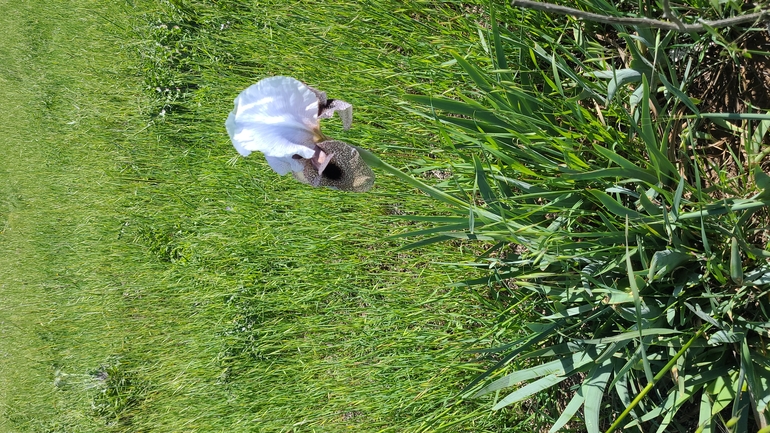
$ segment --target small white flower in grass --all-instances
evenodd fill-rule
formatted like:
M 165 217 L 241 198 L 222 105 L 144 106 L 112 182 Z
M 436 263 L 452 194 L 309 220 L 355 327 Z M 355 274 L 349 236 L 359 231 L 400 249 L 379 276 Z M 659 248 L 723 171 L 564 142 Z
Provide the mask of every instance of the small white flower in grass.
M 327 98 L 325 93 L 312 88 L 293 78 L 277 76 L 264 79 L 244 90 L 234 101 L 235 105 L 225 124 L 233 145 L 242 156 L 248 156 L 251 152 L 258 151 L 262 153 L 273 170 L 282 175 L 292 172 L 297 180 L 315 186 L 325 186 L 346 191 L 365 192 L 374 184 L 374 174 L 364 162 L 355 148 L 343 142 L 329 139 L 320 132 L 319 119 L 332 117 L 336 111 L 342 120 L 344 129 L 349 129 L 352 123 L 352 105 L 346 102 Z

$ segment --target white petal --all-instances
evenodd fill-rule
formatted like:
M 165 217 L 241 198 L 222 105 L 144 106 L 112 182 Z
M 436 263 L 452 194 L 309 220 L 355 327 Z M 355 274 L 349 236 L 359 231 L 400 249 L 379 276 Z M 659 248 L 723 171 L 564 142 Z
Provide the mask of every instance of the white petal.
M 288 157 L 274 157 L 265 155 L 265 157 L 268 163 L 273 170 L 280 175 L 284 175 L 290 172 L 296 172 L 304 170 L 304 165 L 301 160 L 295 159 L 290 156 Z
M 270 165 L 277 171 L 276 167 L 293 167 L 291 157 L 296 154 L 304 158 L 311 158 L 314 152 L 314 140 L 319 130 L 317 114 L 318 110 L 318 101 L 316 96 L 304 83 L 292 78 L 278 76 L 264 79 L 244 90 L 234 101 L 235 107 L 226 120 L 225 125 L 235 148 L 241 155 L 246 156 L 255 150 L 264 153 L 266 157 L 282 160 L 282 164 Z
M 331 100 L 330 102 L 326 102 L 320 113 L 319 118 L 329 118 L 333 117 L 334 112 L 337 112 L 343 124 L 343 129 L 346 130 L 350 129 L 353 120 L 353 116 L 352 112 L 353 108 L 352 104 L 339 100 Z

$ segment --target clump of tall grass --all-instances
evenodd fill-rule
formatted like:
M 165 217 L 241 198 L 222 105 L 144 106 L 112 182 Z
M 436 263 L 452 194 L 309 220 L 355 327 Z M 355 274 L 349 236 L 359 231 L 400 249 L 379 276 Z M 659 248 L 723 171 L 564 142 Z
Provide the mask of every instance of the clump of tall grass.
M 770 362 L 767 353 L 770 271 L 767 232 L 770 179 L 765 173 L 770 116 L 746 102 L 739 112 L 707 112 L 719 104 L 700 98 L 704 78 L 725 62 L 744 63 L 753 47 L 738 46 L 752 34 L 710 29 L 701 35 L 618 25 L 599 25 L 527 11 L 491 6 L 489 20 L 480 32 L 485 55 L 453 55 L 453 62 L 467 75 L 468 83 L 449 95 L 409 96 L 407 100 L 429 108 L 425 118 L 434 119 L 441 139 L 461 159 L 453 165 L 454 177 L 440 186 L 441 194 L 431 194 L 458 209 L 456 215 L 433 220 L 436 228 L 414 234 L 424 236 L 415 246 L 456 239 L 481 242 L 488 248 L 471 266 L 487 269 L 488 276 L 466 281 L 466 286 L 485 286 L 515 307 L 521 303 L 535 306 L 528 333 L 502 346 L 480 350 L 496 361 L 467 387 L 469 396 L 492 396 L 494 409 L 500 409 L 560 386 L 567 398 L 553 415 L 551 431 L 557 431 L 580 416 L 586 430 L 691 431 L 768 431 Z M 692 16 L 722 18 L 734 12 L 729 7 L 687 4 Z M 586 9 L 619 16 L 624 14 L 606 1 L 581 2 Z M 715 160 L 708 147 L 722 145 L 725 157 Z

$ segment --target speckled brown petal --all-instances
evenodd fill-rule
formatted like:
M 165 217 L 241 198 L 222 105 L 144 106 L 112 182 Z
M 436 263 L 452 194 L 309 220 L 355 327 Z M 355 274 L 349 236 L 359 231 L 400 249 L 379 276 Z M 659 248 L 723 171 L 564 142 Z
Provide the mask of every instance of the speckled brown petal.
M 358 151 L 352 146 L 338 140 L 329 140 L 317 144 L 325 153 L 333 156 L 328 164 L 320 174 L 311 160 L 303 160 L 305 168 L 302 172 L 295 172 L 294 176 L 298 181 L 315 186 L 323 186 L 344 191 L 357 192 L 366 192 L 373 186 L 375 178 L 373 171 L 362 159 Z
M 331 118 L 336 111 L 343 124 L 343 129 L 347 130 L 351 128 L 353 117 L 352 112 L 353 108 L 352 104 L 341 100 L 333 99 L 328 98 L 325 92 L 321 91 L 309 86 L 307 86 L 316 96 L 318 99 L 318 112 L 317 114 L 319 119 Z

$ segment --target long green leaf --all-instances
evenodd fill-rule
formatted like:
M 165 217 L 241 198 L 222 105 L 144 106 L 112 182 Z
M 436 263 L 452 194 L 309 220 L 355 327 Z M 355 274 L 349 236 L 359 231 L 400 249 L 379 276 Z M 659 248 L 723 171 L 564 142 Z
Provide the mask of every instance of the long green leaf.
M 686 183 L 684 177 L 680 176 L 679 182 L 674 194 L 672 204 L 672 213 L 674 214 L 675 218 L 678 217 L 680 209 L 682 197 L 684 191 L 684 187 Z
M 593 146 L 596 151 L 603 156 L 609 160 L 613 162 L 619 166 L 625 169 L 632 170 L 643 170 L 649 174 L 650 176 L 655 177 L 654 173 L 638 166 L 627 159 L 608 149 L 598 144 L 594 143 Z
M 497 197 L 487 181 L 486 172 L 480 160 L 477 155 L 473 155 L 473 159 L 476 178 L 476 185 L 478 188 L 484 201 L 488 204 L 494 203 L 498 201 Z
M 657 137 L 651 117 L 650 100 L 650 87 L 646 76 L 642 76 L 642 99 L 640 105 L 640 133 L 646 149 L 660 181 L 670 177 L 674 173 L 676 173 L 676 169 L 668 159 L 661 151 L 659 147 L 660 143 Z
M 505 365 L 518 355 L 532 346 L 549 337 L 559 329 L 563 324 L 563 319 L 556 322 L 536 333 L 525 338 L 520 339 L 513 343 L 505 346 L 515 348 L 509 352 L 499 361 L 494 365 L 478 376 L 468 385 L 464 388 L 463 392 L 473 389 L 478 383 L 484 380 L 495 371 Z
M 699 218 L 705 216 L 712 216 L 745 210 L 757 209 L 770 206 L 770 200 L 734 199 L 730 200 L 726 200 L 722 203 L 706 206 L 702 210 L 680 214 L 678 219 L 683 220 L 695 218 Z
M 645 219 L 645 216 L 620 204 L 610 196 L 602 191 L 596 190 L 588 190 L 588 192 L 600 201 L 600 202 L 609 212 L 621 217 L 626 217 L 634 219 Z
M 699 116 L 700 112 L 695 105 L 690 97 L 689 97 L 677 87 L 670 82 L 662 73 L 656 76 L 663 84 L 666 89 L 675 96 L 691 110 L 694 114 Z
M 770 114 L 748 113 L 702 113 L 698 115 L 686 116 L 689 118 L 716 119 L 731 120 L 759 120 L 763 121 L 770 120 Z
M 425 239 L 403 246 L 398 250 L 404 251 L 414 249 L 421 248 L 425 246 L 437 243 L 444 242 L 451 240 L 452 238 L 448 236 L 441 235 Z
M 426 106 L 456 114 L 464 115 L 472 118 L 478 111 L 489 111 L 486 107 L 479 105 L 474 106 L 464 102 L 443 97 L 420 95 L 405 95 L 402 97 L 406 100 Z
M 588 376 L 581 388 L 585 397 L 585 401 L 584 412 L 586 428 L 589 433 L 599 433 L 599 427 L 600 423 L 599 418 L 601 407 L 602 398 L 610 376 L 612 371 L 612 361 L 609 359 L 600 365 L 593 368 L 588 374 Z
M 767 388 L 763 388 L 761 383 L 760 376 L 756 374 L 752 357 L 752 351 L 745 336 L 741 342 L 741 357 L 740 361 L 741 369 L 744 373 L 747 384 L 752 397 L 756 405 L 757 414 L 765 419 L 766 423 L 770 414 L 766 413 L 766 402 L 770 393 Z M 763 401 L 764 398 L 764 407 L 760 406 Z
M 491 29 L 493 40 L 496 63 L 496 68 L 499 70 L 504 70 L 508 68 L 506 57 L 506 53 L 503 47 L 498 26 L 496 14 L 496 8 L 494 2 L 490 0 L 488 6 L 490 15 Z M 505 73 L 501 73 L 502 78 L 510 81 L 510 74 Z
M 555 53 L 552 53 L 551 60 L 552 69 L 552 73 L 554 77 L 554 85 L 560 96 L 564 97 L 564 89 L 562 85 L 562 82 L 559 76 L 559 70 L 555 59 L 556 55 Z
M 628 237 L 629 229 L 629 220 L 626 216 L 625 226 L 626 232 L 626 269 L 632 294 L 634 301 L 636 324 L 638 336 L 640 337 L 639 346 L 641 354 L 641 358 L 643 365 L 647 382 L 652 382 L 653 378 L 651 372 L 649 361 L 646 354 L 644 335 L 645 328 L 642 313 L 641 299 L 639 293 L 639 288 L 636 282 L 636 278 L 634 273 L 629 250 L 630 249 Z
M 576 315 L 585 313 L 597 307 L 592 304 L 586 304 L 576 307 L 572 307 L 560 312 L 550 315 L 542 317 L 544 319 L 554 319 L 574 316 Z
M 585 399 L 582 394 L 582 388 L 575 393 L 573 397 L 565 408 L 562 412 L 560 416 L 554 424 L 549 430 L 549 433 L 554 433 L 559 430 L 574 417 L 577 412 L 584 403 Z
M 517 390 L 509 394 L 497 403 L 491 410 L 497 410 L 517 402 L 523 400 L 532 395 L 538 393 L 555 385 L 567 379 L 569 376 L 548 375 Z
M 755 393 L 757 412 L 763 415 L 767 423 L 770 424 L 770 411 L 767 410 L 770 408 L 770 392 L 766 392 L 770 387 L 770 369 L 766 368 L 760 365 L 755 367 L 755 373 L 757 384 L 757 388 L 759 391 Z M 762 392 L 764 389 L 764 395 Z
M 533 367 L 511 373 L 487 385 L 477 392 L 474 397 L 482 396 L 496 391 L 531 379 L 548 375 L 565 375 L 593 361 L 593 359 L 586 351 L 582 351 L 572 354 L 570 358 L 565 358 L 552 361 Z
M 389 236 L 384 239 L 392 239 L 408 237 L 414 237 L 437 233 L 460 230 L 466 229 L 468 226 L 467 219 L 464 219 L 463 222 L 455 224 L 448 225 L 444 225 L 433 227 L 426 229 L 413 231 Z
M 739 285 L 743 285 L 743 275 L 742 262 L 738 240 L 734 235 L 731 239 L 731 247 L 730 270 L 730 274 L 732 281 Z
M 496 115 L 494 112 L 479 104 L 471 101 L 459 101 L 447 98 L 421 95 L 405 95 L 404 99 L 439 110 L 469 117 L 472 123 L 460 125 L 472 131 L 478 131 L 478 126 L 495 129 L 489 132 L 499 131 L 500 132 L 514 129 L 514 125 Z M 439 116 L 440 119 L 454 122 L 460 119 Z
M 484 76 L 482 72 L 475 66 L 471 64 L 456 52 L 451 52 L 451 54 L 457 62 L 465 71 L 479 88 L 480 89 L 488 93 L 492 91 L 492 87 L 489 82 Z
M 657 183 L 657 178 L 649 172 L 640 169 L 617 168 L 614 167 L 579 173 L 565 173 L 564 176 L 566 179 L 577 180 L 589 180 L 607 178 L 621 178 L 627 181 L 640 180 L 652 184 Z
M 701 395 L 701 403 L 699 409 L 699 413 L 698 426 L 699 432 L 704 433 L 712 433 L 713 422 L 712 421 L 712 413 L 711 400 L 709 397 L 707 392 L 703 392 Z
M 612 336 L 595 339 L 578 340 L 588 344 L 605 344 L 624 341 L 646 336 L 657 336 L 677 334 L 681 334 L 681 331 L 669 328 L 645 328 L 640 331 L 635 331 L 637 330 L 623 332 Z
M 491 134 L 506 134 L 511 133 L 509 129 L 491 124 L 487 122 L 482 121 L 477 117 L 484 115 L 477 111 L 476 117 L 471 119 L 440 115 L 436 116 L 441 123 L 458 126 L 468 131 L 476 132 L 481 132 Z

